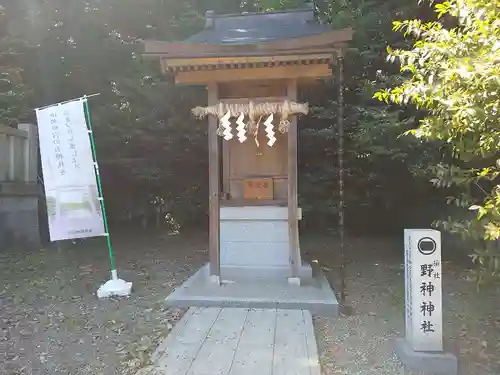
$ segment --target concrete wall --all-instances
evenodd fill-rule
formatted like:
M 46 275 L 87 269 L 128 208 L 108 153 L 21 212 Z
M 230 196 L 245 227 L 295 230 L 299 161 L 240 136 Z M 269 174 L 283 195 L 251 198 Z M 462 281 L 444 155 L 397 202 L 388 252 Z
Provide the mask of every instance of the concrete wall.
M 278 267 L 289 267 L 288 212 L 288 207 L 279 207 L 267 206 L 253 207 L 221 207 L 220 214 L 220 227 L 221 267 L 232 267 L 237 266 L 261 268 Z M 299 208 L 299 220 L 301 214 Z
M 38 163 L 37 127 L 32 124 L 19 124 L 16 128 L 0 126 L 0 250 L 23 247 L 31 247 L 35 248 L 40 246 L 38 202 L 39 194 L 37 181 Z
M 0 249 L 12 247 L 13 248 L 23 247 L 35 248 L 40 245 L 39 227 L 38 218 L 38 197 L 29 195 L 23 196 L 14 196 L 0 195 Z

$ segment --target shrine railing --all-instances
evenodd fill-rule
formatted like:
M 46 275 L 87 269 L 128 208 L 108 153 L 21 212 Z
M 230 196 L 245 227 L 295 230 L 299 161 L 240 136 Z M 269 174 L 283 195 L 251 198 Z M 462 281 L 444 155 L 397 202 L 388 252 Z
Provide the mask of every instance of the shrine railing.
M 0 248 L 13 249 L 26 246 L 35 249 L 40 249 L 39 212 L 39 200 L 40 196 L 37 182 L 38 154 L 36 127 L 31 124 L 21 124 L 16 127 L 0 126 Z

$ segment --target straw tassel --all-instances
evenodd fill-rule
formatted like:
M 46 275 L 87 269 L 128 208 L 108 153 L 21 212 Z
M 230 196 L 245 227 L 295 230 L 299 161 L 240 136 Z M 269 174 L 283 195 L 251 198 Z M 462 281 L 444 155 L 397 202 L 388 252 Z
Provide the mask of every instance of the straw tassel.
M 255 103 L 250 100 L 247 104 L 237 103 L 225 103 L 221 102 L 215 105 L 206 107 L 197 107 L 192 109 L 193 115 L 200 119 L 205 117 L 211 115 L 217 118 L 221 121 L 217 130 L 218 136 L 233 138 L 228 132 L 230 132 L 230 124 L 229 120 L 232 115 L 239 114 L 237 123 L 238 137 L 241 143 L 246 139 L 245 130 L 254 137 L 257 144 L 258 127 L 262 117 L 268 117 L 275 114 L 280 116 L 280 121 L 278 127 L 278 131 L 282 133 L 288 132 L 290 124 L 290 115 L 308 114 L 309 110 L 308 103 L 300 103 L 286 100 L 282 102 L 275 102 Z M 244 116 L 248 116 L 249 120 L 246 126 L 243 122 Z M 229 131 L 226 127 L 229 126 Z

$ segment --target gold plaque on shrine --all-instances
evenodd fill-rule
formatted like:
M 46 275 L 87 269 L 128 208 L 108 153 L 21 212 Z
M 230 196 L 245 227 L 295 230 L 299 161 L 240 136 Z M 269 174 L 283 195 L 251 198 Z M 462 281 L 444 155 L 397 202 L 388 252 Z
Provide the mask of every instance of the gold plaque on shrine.
M 243 181 L 244 185 L 244 199 L 251 200 L 273 200 L 274 191 L 273 190 L 273 178 L 260 178 L 258 179 L 246 179 Z

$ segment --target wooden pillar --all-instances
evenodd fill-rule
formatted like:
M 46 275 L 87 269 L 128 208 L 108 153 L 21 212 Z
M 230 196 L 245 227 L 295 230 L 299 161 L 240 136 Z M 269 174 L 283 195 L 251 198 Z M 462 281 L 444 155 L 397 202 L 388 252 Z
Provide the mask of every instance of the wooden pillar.
M 288 133 L 288 213 L 290 256 L 290 261 L 292 277 L 289 281 L 296 284 L 300 282 L 299 275 L 299 271 L 302 264 L 299 246 L 298 229 L 298 195 L 297 188 L 298 184 L 297 159 L 297 145 L 298 135 L 297 116 L 292 117 Z M 297 101 L 297 80 L 291 80 L 288 82 L 287 93 L 288 100 Z
M 23 123 L 18 125 L 19 129 L 28 132 L 28 137 L 24 143 L 24 162 L 25 166 L 24 173 L 24 178 L 25 182 L 37 183 L 38 167 L 38 145 L 37 128 L 34 124 Z
M 344 196 L 344 50 L 340 48 L 337 52 L 338 98 L 338 113 L 337 117 L 338 125 L 338 141 L 339 187 L 339 231 L 340 253 L 340 267 L 341 289 L 340 301 L 342 306 L 345 306 L 346 294 L 346 276 L 345 271 L 346 265 L 345 246 L 344 241 L 345 230 L 344 205 L 345 207 Z
M 9 151 L 8 174 L 8 179 L 12 181 L 16 178 L 16 174 L 15 153 L 16 149 L 15 148 L 15 143 L 17 139 L 18 138 L 12 135 L 7 135 L 8 144 L 9 146 Z
M 217 119 L 213 116 L 209 116 L 208 132 L 209 169 L 209 260 L 210 276 L 214 282 L 220 283 L 220 175 L 219 138 L 216 133 L 217 129 Z M 208 106 L 213 105 L 217 103 L 218 99 L 218 87 L 217 83 L 212 83 L 208 85 Z
M 230 167 L 229 163 L 230 161 L 230 142 L 232 141 L 227 141 L 223 140 L 222 145 L 222 189 L 223 195 L 222 199 L 227 199 L 230 191 L 229 177 Z

